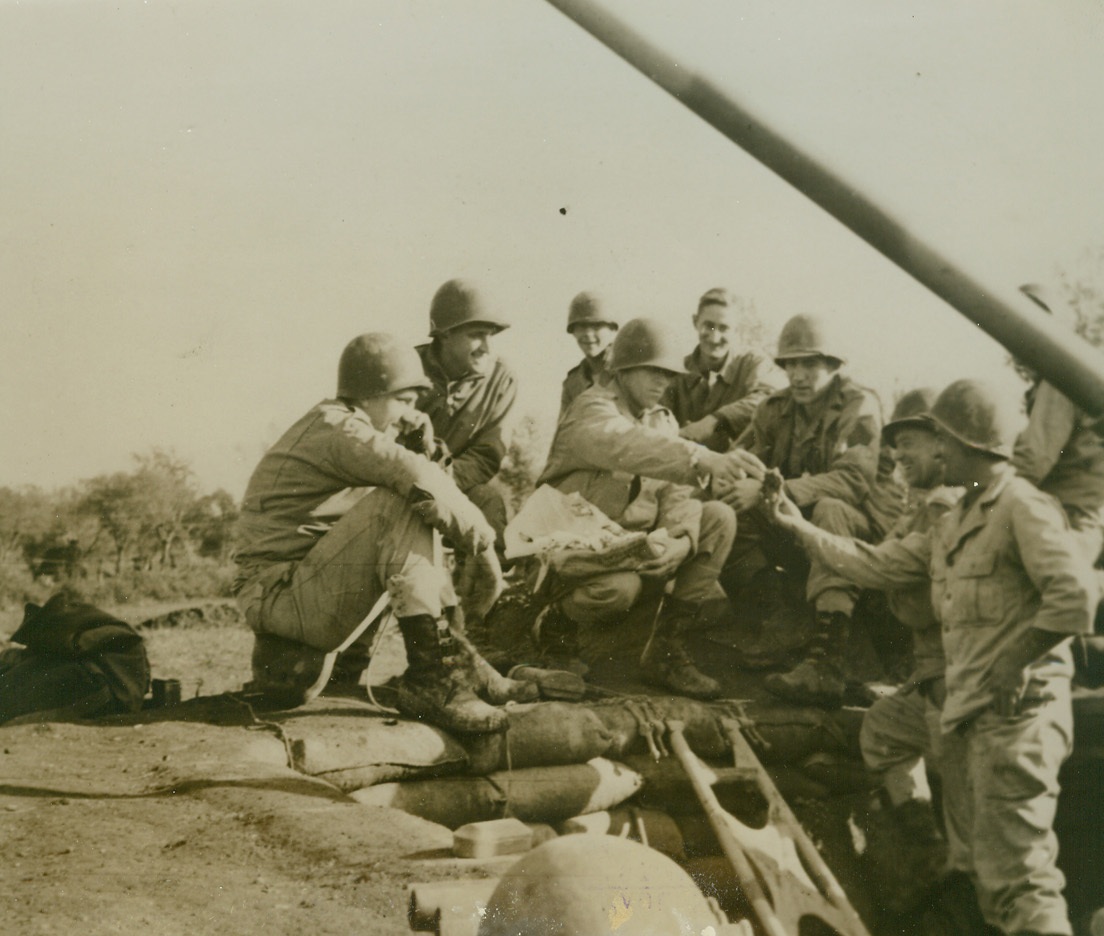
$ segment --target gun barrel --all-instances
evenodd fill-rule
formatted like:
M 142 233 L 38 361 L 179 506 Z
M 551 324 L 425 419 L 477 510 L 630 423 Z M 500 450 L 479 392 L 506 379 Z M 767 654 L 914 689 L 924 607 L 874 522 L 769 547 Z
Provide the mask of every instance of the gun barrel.
M 1077 335 L 1069 332 L 1010 290 L 1008 297 L 998 295 L 928 244 L 911 234 L 905 226 L 863 193 L 861 188 L 822 164 L 771 128 L 768 122 L 720 88 L 674 59 L 593 0 L 546 0 L 557 9 L 753 157 L 795 187 L 883 255 L 993 337 L 1018 359 L 1032 368 L 1079 405 L 1094 415 L 1104 415 L 1104 356 Z

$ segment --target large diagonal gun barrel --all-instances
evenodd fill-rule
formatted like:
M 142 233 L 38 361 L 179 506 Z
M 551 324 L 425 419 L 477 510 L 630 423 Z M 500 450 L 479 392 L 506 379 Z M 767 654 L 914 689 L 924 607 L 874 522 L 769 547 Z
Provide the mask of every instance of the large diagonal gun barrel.
M 766 121 L 718 87 L 694 73 L 591 0 L 551 0 L 547 1 L 755 158 L 807 196 L 877 250 L 1001 343 L 1011 354 L 1038 372 L 1076 403 L 1095 415 L 1104 415 L 1104 357 L 1084 340 L 1070 333 L 1010 289 L 1008 298 L 994 294 L 952 261 L 908 232 L 905 226 L 863 194 L 860 188 L 815 160 L 790 141 L 773 131 Z

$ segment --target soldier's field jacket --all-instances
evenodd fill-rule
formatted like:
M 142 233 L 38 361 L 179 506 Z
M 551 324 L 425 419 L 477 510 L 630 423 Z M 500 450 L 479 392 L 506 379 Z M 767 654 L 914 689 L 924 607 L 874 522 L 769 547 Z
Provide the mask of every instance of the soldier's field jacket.
M 609 353 L 608 347 L 596 361 L 585 357 L 576 365 L 568 371 L 562 385 L 561 401 L 559 416 L 562 417 L 572 402 L 582 393 L 596 383 L 606 384 L 610 379 L 611 375 L 607 368 Z
M 912 631 L 913 647 L 913 670 L 909 681 L 918 684 L 944 675 L 945 663 L 940 623 L 933 608 L 930 583 L 926 579 L 909 587 L 891 590 L 886 593 L 887 604 L 892 614 Z M 908 507 L 886 535 L 886 539 L 903 539 L 913 533 L 926 534 L 938 521 L 962 496 L 962 489 L 941 486 L 931 490 L 910 489 Z
M 696 552 L 701 518 L 701 502 L 693 496 L 700 479 L 697 461 L 699 446 L 677 437 L 678 426 L 668 408 L 659 405 L 635 417 L 616 382 L 593 386 L 578 397 L 559 422 L 546 466 L 537 484 L 547 483 L 565 493 L 577 492 L 626 529 L 648 531 L 664 526 L 672 537 L 688 536 Z
M 338 400 L 323 400 L 297 421 L 263 456 L 248 483 L 237 528 L 239 542 L 234 555 L 239 568 L 237 590 L 256 573 L 275 563 L 298 562 L 371 487 L 382 487 L 408 498 L 415 487 L 431 496 L 442 514 L 461 513 L 484 521 L 441 467 L 399 445 L 389 434 L 378 431 L 364 412 Z
M 837 572 L 860 586 L 888 590 L 906 588 L 930 580 L 931 604 L 940 623 L 946 660 L 946 700 L 942 715 L 944 732 L 952 729 L 994 704 L 988 678 L 994 663 L 1032 628 L 1069 636 L 1090 633 L 1095 600 L 1095 585 L 1088 562 L 1076 550 L 1064 515 L 1054 499 L 1006 469 L 967 508 L 960 500 L 928 532 L 913 532 L 900 539 L 888 539 L 876 546 L 815 530 L 802 534 L 802 542 L 814 544 L 818 556 Z M 1027 669 L 1031 680 L 1027 695 L 1045 697 L 1049 679 L 1068 679 L 1073 672 L 1068 640 L 1062 642 Z
M 1104 438 L 1099 427 L 1066 397 L 1049 383 L 1041 382 L 1028 393 L 1029 422 L 1016 440 L 1012 462 L 1018 473 L 1058 499 L 1076 524 L 1085 520 L 1104 526 Z
M 819 401 L 804 409 L 813 416 L 807 423 L 789 388 L 773 394 L 758 407 L 749 426 L 736 443 L 759 457 L 770 468 L 778 468 L 783 474 L 787 494 L 799 507 L 807 507 L 828 496 L 862 508 L 876 479 L 881 434 L 881 406 L 873 392 L 840 375 L 835 375 Z
M 713 414 L 719 421 L 718 432 L 705 444 L 714 451 L 724 451 L 748 426 L 755 410 L 762 401 L 785 385 L 785 379 L 771 361 L 757 353 L 731 354 L 710 385 L 708 369 L 702 364 L 699 348 L 684 359 L 688 374 L 676 375 L 664 399 L 681 427 Z
M 431 418 L 436 436 L 446 444 L 452 455 L 452 474 L 459 488 L 465 492 L 490 480 L 499 470 L 506 448 L 504 434 L 506 421 L 515 401 L 517 388 L 515 375 L 501 359 L 497 359 L 488 375 L 473 375 L 451 382 L 443 370 L 435 344 L 429 343 L 417 347 L 426 376 L 432 381 L 433 388 L 424 394 L 418 407 Z M 450 413 L 450 392 L 461 388 L 462 402 Z

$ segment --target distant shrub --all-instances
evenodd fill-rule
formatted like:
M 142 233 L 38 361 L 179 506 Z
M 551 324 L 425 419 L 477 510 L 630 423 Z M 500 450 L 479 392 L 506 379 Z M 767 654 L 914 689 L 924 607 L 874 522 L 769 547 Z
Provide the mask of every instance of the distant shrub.
M 205 559 L 196 559 L 189 563 L 175 568 L 160 567 L 149 570 L 125 569 L 117 575 L 105 577 L 99 582 L 82 583 L 82 592 L 94 603 L 120 604 L 144 600 L 166 601 L 180 599 L 230 597 L 230 587 L 235 571 L 232 565 Z

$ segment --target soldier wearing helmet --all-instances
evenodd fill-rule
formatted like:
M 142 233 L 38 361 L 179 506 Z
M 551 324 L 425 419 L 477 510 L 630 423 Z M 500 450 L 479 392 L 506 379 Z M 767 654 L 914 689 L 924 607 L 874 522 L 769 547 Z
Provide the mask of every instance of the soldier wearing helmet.
M 494 702 L 533 694 L 518 685 L 491 679 L 488 666 L 451 623 L 457 596 L 434 547 L 434 529 L 448 536 L 488 581 L 482 583 L 494 595 L 501 589 L 501 574 L 493 549 L 494 531 L 446 473 L 424 455 L 429 419 L 415 408 L 419 396 L 429 385 L 416 352 L 387 334 L 370 333 L 350 341 L 339 361 L 337 394 L 308 410 L 264 455 L 248 483 L 239 520 L 235 595 L 255 637 L 252 688 L 261 692 L 293 694 L 311 686 L 321 674 L 324 655 L 339 647 L 387 591 L 407 650 L 408 670 L 394 687 L 399 710 L 459 732 L 501 731 L 505 726 L 505 713 L 477 696 L 480 691 Z M 344 680 L 356 685 L 366 658 L 350 652 Z M 400 435 L 415 442 L 416 452 L 401 444 Z
M 885 590 L 886 603 L 892 615 L 908 629 L 912 639 L 912 672 L 895 693 L 878 698 L 863 715 L 859 744 L 867 769 L 882 783 L 877 796 L 889 804 L 881 814 L 893 828 L 894 835 L 871 837 L 867 854 L 872 876 L 886 878 L 877 889 L 890 911 L 907 913 L 945 872 L 947 848 L 933 809 L 928 769 L 940 772 L 942 742 L 939 722 L 945 690 L 945 663 L 940 625 L 931 602 L 930 582 Z M 962 497 L 962 488 L 943 486 L 936 425 L 929 414 L 937 391 L 921 387 L 902 395 L 882 433 L 882 455 L 893 460 L 908 486 L 905 509 L 883 540 L 900 540 L 915 532 L 925 533 Z M 943 786 L 943 801 L 948 821 L 962 828 L 957 811 L 963 793 L 953 787 L 954 774 L 948 774 Z M 908 843 L 907 852 L 900 853 L 901 843 Z
M 738 443 L 782 474 L 786 494 L 818 525 L 834 533 L 871 539 L 876 531 L 865 508 L 878 477 L 881 418 L 880 403 L 873 392 L 855 383 L 843 373 L 844 356 L 823 318 L 798 314 L 785 323 L 778 341 L 776 363 L 785 371 L 789 387 L 772 395 L 759 406 Z M 782 567 L 805 578 L 806 597 L 816 611 L 816 630 L 807 657 L 791 672 L 771 675 L 765 684 L 771 692 L 799 704 L 840 705 L 845 689 L 843 655 L 857 589 L 815 562 L 809 565 L 804 554 L 774 530 L 761 502 L 762 484 L 754 478 L 739 482 L 723 498 L 738 511 L 740 524 L 725 581 L 729 594 L 744 602 L 750 592 L 764 612 L 767 635 L 780 600 L 775 568 Z
M 937 457 L 945 483 L 964 487 L 965 496 L 929 529 L 875 545 L 831 535 L 805 520 L 793 504 L 784 498 L 775 509 L 777 521 L 841 575 L 867 587 L 894 588 L 928 583 L 946 654 L 945 696 L 941 716 L 945 797 L 949 790 L 957 815 L 947 814 L 951 867 L 972 877 L 986 922 L 1006 934 L 1071 934 L 1053 826 L 1060 767 L 1072 748 L 1070 638 L 1089 631 L 1096 593 L 1091 567 L 1075 543 L 1058 503 L 1015 474 L 1008 462 L 1016 429 L 1015 413 L 985 383 L 959 379 L 941 392 L 929 412 L 938 440 Z
M 506 506 L 500 491 L 488 483 L 497 474 L 506 450 L 505 425 L 516 398 L 516 379 L 514 373 L 492 350 L 493 337 L 510 326 L 492 309 L 481 291 L 468 281 L 456 279 L 444 283 L 433 297 L 430 309 L 430 342 L 416 348 L 431 386 L 418 405 L 430 417 L 435 433 L 451 454 L 451 471 L 458 487 L 482 510 L 499 537 L 506 521 Z
M 702 295 L 692 320 L 698 339 L 697 348 L 682 360 L 686 373 L 677 375 L 669 388 L 667 401 L 680 426 L 680 436 L 718 451 L 726 451 L 747 427 L 755 410 L 760 403 L 784 384 L 780 373 L 765 356 L 754 350 L 735 347 L 741 318 L 754 313 L 729 290 L 715 287 Z
M 1058 500 L 1067 516 L 1076 539 L 1090 561 L 1099 567 L 1104 559 L 1104 421 L 1092 418 L 1050 383 L 1031 372 L 1032 381 L 1025 395 L 1028 422 L 1015 441 L 1012 462 L 1018 473 Z M 1101 621 L 1104 608 L 1101 604 L 1095 635 L 1075 642 L 1074 650 L 1089 686 L 1101 683 L 1101 666 L 1104 659 L 1104 638 Z M 1019 290 L 1050 315 L 1058 311 L 1067 324 L 1075 318 L 1075 313 L 1063 299 L 1037 284 L 1024 284 Z
M 570 305 L 567 323 L 567 332 L 572 335 L 584 356 L 581 362 L 569 370 L 563 382 L 561 397 L 560 414 L 561 418 L 576 397 L 595 383 L 607 383 L 611 376 L 608 366 L 609 349 L 619 326 L 619 320 L 611 314 L 604 299 L 596 294 L 584 291 L 575 296 Z
M 558 425 L 546 466 L 538 483 L 547 483 L 566 493 L 577 492 L 626 530 L 667 531 L 654 539 L 663 552 L 636 568 L 576 583 L 564 582 L 563 597 L 551 604 L 538 630 L 538 646 L 549 665 L 582 669 L 578 658 L 577 625 L 599 625 L 619 618 L 647 592 L 652 598 L 668 580 L 674 584 L 641 660 L 643 678 L 689 696 L 711 698 L 720 692 L 717 682 L 696 669 L 683 644 L 684 634 L 695 626 L 703 601 L 722 595 L 716 578 L 727 556 L 736 527 L 732 509 L 716 501 L 704 503 L 694 495 L 707 482 L 730 484 L 750 470 L 762 472 L 759 463 L 738 451 L 723 455 L 679 437 L 676 422 L 661 400 L 673 376 L 683 369 L 671 332 L 658 320 L 638 318 L 623 325 L 612 344 L 610 362 L 613 379 L 606 385 L 596 384 L 577 398 Z

